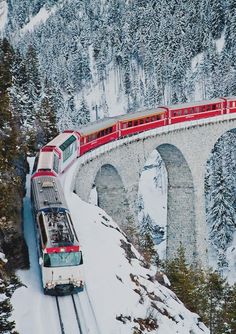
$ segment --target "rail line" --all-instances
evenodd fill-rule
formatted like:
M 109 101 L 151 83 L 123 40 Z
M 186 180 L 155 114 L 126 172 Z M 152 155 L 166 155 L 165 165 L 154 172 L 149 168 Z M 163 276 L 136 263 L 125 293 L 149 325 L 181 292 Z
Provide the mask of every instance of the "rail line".
M 77 306 L 76 307 L 75 299 L 73 295 L 69 295 L 71 296 L 64 297 L 60 297 L 56 296 L 56 303 L 59 321 L 60 324 L 61 334 L 85 334 L 82 328 L 80 319 Z M 73 307 L 72 307 L 71 306 L 71 301 L 69 304 L 67 300 L 71 300 L 72 302 Z M 68 306 L 70 306 L 70 310 L 68 310 Z M 74 313 L 74 318 L 73 316 L 70 315 Z M 67 312 L 63 312 L 66 310 L 67 310 Z M 64 307 L 64 311 L 63 310 Z
M 78 314 L 78 311 L 76 305 L 75 300 L 73 295 L 71 295 L 74 309 L 76 315 L 76 319 L 78 324 L 78 329 L 79 327 L 80 334 L 83 334 L 80 321 Z
M 61 334 L 65 334 L 63 320 L 62 322 L 61 310 L 59 305 L 59 301 L 57 295 L 56 298 L 56 302 L 57 308 L 59 319 L 61 331 Z

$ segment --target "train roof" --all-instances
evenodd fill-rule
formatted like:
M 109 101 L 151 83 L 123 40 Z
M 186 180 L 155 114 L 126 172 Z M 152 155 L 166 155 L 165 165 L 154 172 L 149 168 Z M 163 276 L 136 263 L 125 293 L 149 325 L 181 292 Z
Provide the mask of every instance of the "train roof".
M 47 152 L 41 151 L 39 155 L 38 163 L 37 167 L 38 165 L 38 170 L 41 169 L 49 169 L 50 166 L 53 166 L 53 161 L 54 153 L 52 152 Z
M 221 98 L 217 98 L 219 99 L 207 100 L 199 101 L 186 103 L 180 104 L 176 104 L 169 106 L 165 106 L 169 109 L 181 109 L 191 107 L 205 105 L 211 104 L 222 103 L 224 100 Z
M 226 100 L 229 101 L 236 101 L 236 96 L 232 96 L 230 97 L 226 97 Z
M 58 181 L 56 177 L 50 176 L 38 176 L 40 177 L 33 178 L 31 182 L 32 186 L 32 196 L 34 203 L 35 209 L 36 211 L 44 209 L 51 210 L 54 208 L 63 209 L 68 209 L 64 195 L 64 193 L 59 180 Z
M 161 113 L 166 110 L 162 107 L 157 107 L 159 108 L 147 109 L 149 110 L 134 112 L 117 116 L 109 118 L 105 118 L 91 123 L 89 123 L 83 127 L 76 130 L 77 131 L 82 135 L 88 135 L 110 127 L 114 125 L 117 121 L 118 120 L 126 120 L 133 119 L 135 115 L 137 118 L 141 116 L 147 116 L 155 114 L 159 112 Z
M 127 121 L 131 119 L 148 116 L 150 116 L 157 113 L 161 113 L 167 109 L 173 110 L 174 109 L 180 109 L 197 106 L 212 104 L 221 103 L 224 101 L 223 98 L 216 98 L 218 99 L 208 100 L 198 101 L 186 103 L 170 105 L 171 106 L 161 106 L 156 108 L 148 109 L 140 111 L 133 112 L 126 114 L 124 114 L 109 118 L 105 118 L 88 124 L 76 130 L 77 131 L 82 135 L 88 135 L 101 130 L 112 126 L 118 121 Z M 229 100 L 227 101 L 232 101 L 236 100 L 236 96 L 233 96 L 225 99 Z
M 114 125 L 116 122 L 117 117 L 113 117 L 111 118 L 106 118 L 90 123 L 89 123 L 83 127 L 76 130 L 82 135 L 88 135 L 110 127 Z
M 60 148 L 62 148 L 59 146 L 62 146 L 68 139 L 69 141 L 71 136 L 73 136 L 75 139 L 73 140 L 76 140 L 76 136 L 75 133 L 68 132 L 64 132 L 62 133 L 61 133 L 52 140 L 47 144 L 45 145 L 48 146 L 56 146 Z
M 70 216 L 69 212 L 62 212 L 52 211 L 50 212 L 41 212 L 41 218 L 44 222 L 45 232 L 47 236 L 45 241 L 46 243 L 47 253 L 59 251 L 56 248 L 61 247 L 74 247 L 67 250 L 70 251 L 79 251 L 79 244 Z M 77 246 L 75 250 L 74 246 Z M 60 251 L 65 251 L 65 249 Z
M 156 114 L 162 113 L 166 111 L 166 108 L 162 107 L 156 107 L 158 108 L 154 108 L 140 111 L 128 113 L 128 114 L 121 115 L 117 118 L 119 118 L 119 120 L 124 121 L 136 118 L 150 116 Z

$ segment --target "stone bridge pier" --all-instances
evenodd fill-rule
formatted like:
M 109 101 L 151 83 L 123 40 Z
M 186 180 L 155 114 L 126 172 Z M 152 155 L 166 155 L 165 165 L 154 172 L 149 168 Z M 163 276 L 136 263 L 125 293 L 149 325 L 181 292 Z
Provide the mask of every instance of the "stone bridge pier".
M 208 262 L 208 241 L 205 210 L 204 180 L 207 161 L 210 157 L 210 153 L 219 137 L 228 131 L 236 127 L 236 121 L 232 115 L 225 115 L 213 120 L 205 120 L 176 125 L 167 126 L 163 129 L 157 129 L 115 142 L 106 147 L 97 149 L 83 157 L 81 157 L 74 177 L 74 190 L 83 200 L 88 201 L 91 190 L 95 184 L 98 194 L 98 205 L 102 208 L 122 227 L 129 223 L 131 219 L 137 223 L 138 206 L 137 208 L 139 182 L 142 171 L 146 161 L 153 150 L 158 150 L 166 166 L 168 178 L 167 211 L 167 247 L 166 251 L 167 259 L 173 258 L 180 244 L 184 246 L 187 259 L 189 263 L 196 262 L 206 266 Z

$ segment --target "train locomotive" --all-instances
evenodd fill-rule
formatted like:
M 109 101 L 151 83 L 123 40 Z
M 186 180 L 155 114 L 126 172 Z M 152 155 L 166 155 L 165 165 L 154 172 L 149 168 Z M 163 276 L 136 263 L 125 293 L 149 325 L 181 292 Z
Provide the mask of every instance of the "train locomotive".
M 156 128 L 187 121 L 197 120 L 236 112 L 236 96 L 217 99 L 169 106 L 162 106 L 155 108 L 104 119 L 87 125 L 77 130 L 67 130 L 60 134 L 41 149 L 35 160 L 32 176 L 32 199 L 37 229 L 38 243 L 43 285 L 45 294 L 60 295 L 77 292 L 83 290 L 83 282 L 80 267 L 83 262 L 82 255 L 78 241 L 58 177 L 79 157 L 92 150 L 109 142 Z
M 31 186 L 31 194 L 35 221 L 39 260 L 41 268 L 43 288 L 45 294 L 54 295 L 58 296 L 72 294 L 79 292 L 83 290 L 83 282 L 81 268 L 83 261 L 82 254 L 79 243 L 66 202 L 60 182 L 55 176 L 47 175 L 43 175 L 32 179 Z

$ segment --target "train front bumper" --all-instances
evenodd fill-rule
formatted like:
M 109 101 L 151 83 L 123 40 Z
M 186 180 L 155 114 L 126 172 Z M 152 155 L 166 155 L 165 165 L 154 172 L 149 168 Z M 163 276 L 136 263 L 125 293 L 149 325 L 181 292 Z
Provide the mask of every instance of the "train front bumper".
M 54 296 L 64 296 L 68 295 L 75 294 L 82 291 L 84 287 L 82 283 L 80 285 L 68 284 L 55 284 L 57 285 L 51 284 L 46 284 L 46 286 L 44 289 L 44 294 Z

